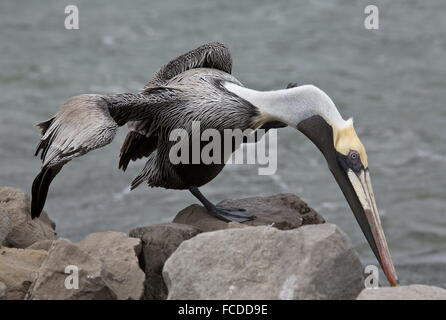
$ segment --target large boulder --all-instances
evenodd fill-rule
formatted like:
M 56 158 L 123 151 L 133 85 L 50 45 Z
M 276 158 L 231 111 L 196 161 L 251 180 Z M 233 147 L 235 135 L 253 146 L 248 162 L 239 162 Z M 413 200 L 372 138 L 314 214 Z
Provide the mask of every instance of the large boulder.
M 79 246 L 63 238 L 59 238 L 52 245 L 48 253 L 48 257 L 43 263 L 38 272 L 37 277 L 30 288 L 28 293 L 25 299 L 46 300 L 69 300 L 67 299 L 80 300 L 108 300 L 117 298 L 110 286 L 106 280 L 112 277 L 104 267 L 104 263 L 80 249 Z M 76 282 L 78 282 L 78 288 L 76 288 Z
M 42 250 L 49 251 L 49 248 L 50 250 L 52 243 L 56 240 L 41 240 L 34 243 L 28 247 L 26 248 L 29 249 L 38 250 Z
M 279 229 L 284 230 L 294 229 L 303 225 L 314 224 L 321 224 L 325 222 L 324 218 L 311 208 L 302 200 L 294 194 L 279 194 L 271 196 L 245 198 L 237 200 L 225 200 L 217 204 L 218 206 L 242 208 L 246 209 L 248 213 L 257 217 L 256 219 L 243 223 L 243 225 L 257 226 L 264 225 L 271 225 Z M 184 209 L 177 214 L 173 221 L 175 223 L 180 223 L 194 226 L 204 231 L 214 231 L 228 228 L 228 223 L 218 219 L 209 215 L 204 207 L 200 205 L 194 204 Z
M 155 300 L 166 299 L 167 295 L 167 289 L 162 276 L 162 270 L 165 262 L 183 241 L 187 240 L 195 236 L 202 231 L 194 227 L 186 225 L 173 223 L 162 224 L 137 228 L 130 231 L 129 236 L 141 239 L 142 249 L 139 258 L 140 263 L 145 272 L 146 279 L 144 283 L 144 299 L 149 300 Z
M 4 210 L 0 208 L 0 247 L 4 244 L 5 240 L 8 235 L 12 230 L 12 225 L 11 220 L 9 217 L 8 213 Z
M 37 271 L 47 256 L 47 252 L 40 250 L 21 249 L 2 247 L 4 248 L 0 248 L 0 283 L 0 287 L 4 287 L 0 291 L 4 291 L 0 295 L 0 299 L 11 300 L 19 300 L 23 299 L 36 275 Z
M 98 299 L 102 300 L 115 299 L 140 299 L 143 291 L 144 273 L 139 267 L 137 257 L 140 247 L 140 239 L 128 238 L 125 234 L 116 232 L 102 232 L 89 235 L 77 244 L 71 242 L 65 239 L 58 239 L 53 242 L 48 252 L 48 256 L 38 271 L 37 276 L 30 289 L 26 298 L 31 299 L 91 300 Z M 72 286 L 76 281 L 72 279 L 78 274 L 78 289 Z
M 365 289 L 361 292 L 357 298 L 359 300 L 446 300 L 446 290 L 442 288 L 431 286 L 415 284 L 415 285 L 392 287 L 385 287 Z
M 128 237 L 125 233 L 115 232 L 98 232 L 89 235 L 79 242 L 79 247 L 85 252 L 102 261 L 105 269 L 114 276 L 106 280 L 116 294 L 117 298 L 121 300 L 132 299 L 137 300 L 141 298 L 143 292 L 144 274 L 139 265 L 138 258 L 141 252 L 141 240 Z
M 362 265 L 346 234 L 332 224 L 321 225 L 310 225 L 286 231 L 264 226 L 260 227 L 235 228 L 200 234 L 190 240 L 184 241 L 165 263 L 163 271 L 163 276 L 169 292 L 168 299 L 331 299 L 355 299 L 363 287 Z
M 0 208 L 7 213 L 9 220 L 10 227 L 8 229 L 9 231 L 2 243 L 6 246 L 17 248 L 25 248 L 40 240 L 56 239 L 55 224 L 44 211 L 39 218 L 32 219 L 30 213 L 30 204 L 31 200 L 29 196 L 22 191 L 18 189 L 10 187 L 0 187 Z M 0 213 L 0 231 L 3 227 L 1 225 L 5 223 L 5 219 L 1 218 L 2 214 Z
M 0 300 L 2 300 L 6 297 L 7 287 L 5 283 L 4 285 L 4 283 L 0 281 Z

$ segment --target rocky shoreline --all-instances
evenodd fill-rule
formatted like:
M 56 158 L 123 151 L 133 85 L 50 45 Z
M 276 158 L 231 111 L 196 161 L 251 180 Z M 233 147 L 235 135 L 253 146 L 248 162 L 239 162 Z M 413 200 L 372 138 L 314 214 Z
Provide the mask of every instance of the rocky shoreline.
M 130 230 L 128 235 L 120 232 L 101 232 L 93 233 L 76 243 L 57 236 L 55 224 L 45 211 L 39 219 L 31 220 L 30 215 L 30 197 L 18 189 L 0 186 L 0 300 L 29 299 L 143 299 L 147 300 L 178 299 L 354 299 L 364 300 L 401 299 L 446 299 L 446 290 L 436 287 L 420 285 L 402 286 L 395 288 L 364 289 L 363 266 L 347 235 L 335 225 L 326 223 L 323 217 L 316 212 L 297 196 L 288 194 L 225 201 L 219 204 L 234 207 L 244 207 L 259 218 L 247 223 L 227 223 L 210 217 L 201 206 L 194 204 L 180 211 L 171 223 L 141 227 Z

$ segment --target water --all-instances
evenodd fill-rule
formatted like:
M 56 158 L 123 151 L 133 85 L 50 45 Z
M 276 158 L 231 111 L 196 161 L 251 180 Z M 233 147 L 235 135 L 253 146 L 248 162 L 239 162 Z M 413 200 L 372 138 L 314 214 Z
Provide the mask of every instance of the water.
M 38 131 L 33 125 L 50 117 L 67 97 L 83 93 L 137 92 L 157 69 L 172 57 L 208 41 L 222 41 L 231 48 L 234 62 L 234 75 L 248 87 L 265 90 L 285 87 L 288 82 L 313 83 L 324 89 L 333 99 L 344 117 L 354 117 L 357 130 L 367 148 L 374 186 L 388 240 L 402 283 L 422 283 L 446 286 L 445 268 L 446 230 L 446 146 L 444 142 L 446 111 L 446 26 L 444 1 L 378 1 L 380 12 L 380 30 L 368 31 L 363 26 L 364 1 L 283 1 L 204 2 L 200 0 L 149 2 L 143 0 L 130 2 L 103 0 L 36 1 L 30 2 L 10 0 L 0 2 L 0 184 L 21 188 L 29 192 L 33 180 L 39 169 L 39 161 L 32 155 L 38 140 Z M 67 165 L 52 186 L 46 207 L 61 236 L 77 241 L 92 231 L 113 230 L 126 231 L 134 227 L 170 221 L 179 210 L 195 201 L 187 192 L 142 187 L 128 193 L 128 185 L 144 163 L 133 164 L 125 174 L 117 170 L 119 148 L 126 132 L 122 131 L 112 144 Z M 286 129 L 279 132 L 277 176 L 258 176 L 256 166 L 231 166 L 202 190 L 213 200 L 290 192 L 297 193 L 329 221 L 337 224 L 351 236 L 364 264 L 376 262 L 321 155 L 297 130 Z M 69 4 L 77 4 L 80 11 L 80 30 L 64 30 L 64 7 Z

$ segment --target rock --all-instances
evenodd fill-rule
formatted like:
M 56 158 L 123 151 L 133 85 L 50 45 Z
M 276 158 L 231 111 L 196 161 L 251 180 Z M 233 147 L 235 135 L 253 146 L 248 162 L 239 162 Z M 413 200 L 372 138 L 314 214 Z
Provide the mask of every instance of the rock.
M 6 291 L 7 289 L 6 285 L 2 282 L 0 280 L 0 300 L 3 300 L 6 295 Z
M 331 224 L 303 226 L 297 229 L 283 231 L 275 228 L 263 226 L 259 227 L 235 228 L 200 234 L 190 240 L 184 241 L 165 263 L 163 271 L 163 276 L 169 292 L 168 299 L 307 299 L 355 299 L 363 287 L 363 278 L 362 267 L 357 254 L 353 248 L 349 239 L 339 228 Z
M 392 287 L 383 287 L 377 288 L 365 289 L 361 292 L 357 298 L 357 300 L 446 300 L 446 290 L 442 288 L 431 286 L 415 284 L 415 285 Z
M 42 250 L 49 251 L 49 250 L 51 246 L 54 241 L 55 240 L 42 240 L 34 243 L 28 247 L 27 248 L 27 249 Z
M 130 238 L 124 233 L 116 232 L 97 232 L 89 235 L 79 242 L 79 247 L 84 251 L 96 258 L 101 260 L 104 264 L 104 268 L 114 276 L 106 281 L 109 284 L 119 300 L 129 300 L 127 299 L 139 300 L 143 293 L 145 276 L 139 265 L 138 257 L 141 251 L 141 243 L 140 239 Z
M 12 229 L 12 225 L 9 216 L 7 212 L 0 208 L 0 247 L 3 245 L 4 241 L 8 235 L 11 231 Z
M 206 231 L 212 231 L 219 230 L 227 228 L 228 223 L 217 219 L 213 217 L 208 214 L 206 209 L 202 206 L 197 204 L 193 204 L 185 208 L 178 213 L 175 217 L 172 222 L 177 224 L 181 224 L 188 225 L 196 227 L 201 230 Z
M 137 228 L 130 231 L 130 237 L 140 238 L 142 243 L 142 251 L 140 257 L 140 263 L 145 272 L 146 279 L 144 285 L 144 299 L 149 300 L 155 300 L 166 299 L 167 295 L 167 289 L 162 276 L 162 270 L 165 262 L 170 256 L 184 240 L 188 240 L 201 232 L 200 230 L 194 227 L 186 225 L 173 223 L 167 223 L 152 226 Z
M 37 277 L 30 288 L 28 293 L 25 298 L 32 300 L 95 300 L 97 299 L 104 300 L 117 299 L 116 295 L 106 281 L 113 276 L 105 270 L 104 265 L 99 259 L 97 259 L 80 249 L 79 246 L 63 238 L 59 238 L 52 245 L 48 253 L 48 257 L 43 263 L 38 272 Z M 78 280 L 78 288 L 76 288 L 76 272 L 77 268 Z M 74 269 L 65 269 L 71 265 Z
M 11 225 L 11 229 L 3 242 L 5 246 L 17 248 L 25 248 L 40 240 L 56 239 L 55 224 L 44 211 L 38 219 L 32 219 L 30 213 L 30 197 L 19 189 L 8 187 L 0 187 L 0 208 L 7 212 Z
M 227 228 L 242 228 L 249 227 L 249 225 L 245 225 L 245 224 L 238 222 L 232 221 L 227 223 Z
M 293 229 L 303 225 L 316 224 L 320 224 L 325 223 L 324 218 L 297 196 L 293 194 L 288 193 L 286 194 L 280 194 L 271 196 L 246 198 L 237 200 L 225 200 L 217 204 L 220 206 L 227 207 L 237 207 L 244 208 L 257 217 L 257 219 L 245 224 L 254 226 L 265 225 L 272 225 L 278 229 L 285 230 Z
M 23 299 L 36 275 L 36 273 L 40 266 L 47 256 L 47 252 L 40 250 L 21 249 L 2 247 L 4 248 L 0 248 L 0 281 L 5 287 L 3 291 L 3 297 L 0 292 L 0 299 L 11 300 L 19 300 Z
M 246 198 L 237 200 L 226 200 L 218 203 L 219 206 L 245 208 L 251 214 L 257 217 L 255 220 L 243 223 L 243 225 L 257 226 L 264 225 L 272 225 L 278 229 L 285 230 L 297 228 L 303 225 L 314 224 L 320 224 L 325 222 L 324 218 L 316 212 L 297 196 L 292 194 L 280 194 L 271 196 Z M 173 221 L 175 223 L 180 223 L 194 226 L 204 231 L 214 231 L 228 228 L 228 223 L 220 220 L 209 215 L 204 207 L 194 204 L 184 209 L 177 214 Z
M 100 232 L 91 234 L 77 244 L 71 242 L 65 239 L 59 239 L 54 241 L 49 249 L 48 256 L 38 271 L 37 279 L 33 282 L 26 299 L 74 300 L 92 300 L 139 299 L 143 292 L 144 273 L 139 267 L 136 254 L 140 251 L 140 240 L 127 237 L 124 233 L 112 232 Z M 70 283 L 74 284 L 76 282 L 68 282 L 68 289 L 66 283 L 76 274 L 75 268 L 78 274 L 78 288 L 70 288 Z M 67 270 L 68 266 L 75 269 Z

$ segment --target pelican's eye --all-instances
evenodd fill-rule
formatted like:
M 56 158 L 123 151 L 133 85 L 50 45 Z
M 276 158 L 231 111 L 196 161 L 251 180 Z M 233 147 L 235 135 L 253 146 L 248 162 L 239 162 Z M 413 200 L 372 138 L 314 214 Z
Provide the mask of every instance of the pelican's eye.
M 348 155 L 348 157 L 351 163 L 354 164 L 358 163 L 360 161 L 360 157 L 358 152 L 354 150 L 351 150 Z
M 362 161 L 361 161 L 359 152 L 358 152 L 354 150 L 350 150 L 350 152 L 346 155 L 340 154 L 342 153 L 337 153 L 338 161 L 345 171 L 352 170 L 355 172 L 359 172 L 363 167 Z
M 356 172 L 360 171 L 362 168 L 363 167 L 362 164 L 359 153 L 358 152 L 354 150 L 350 150 L 350 151 L 346 157 L 345 158 L 346 163 L 348 167 L 349 168 Z

